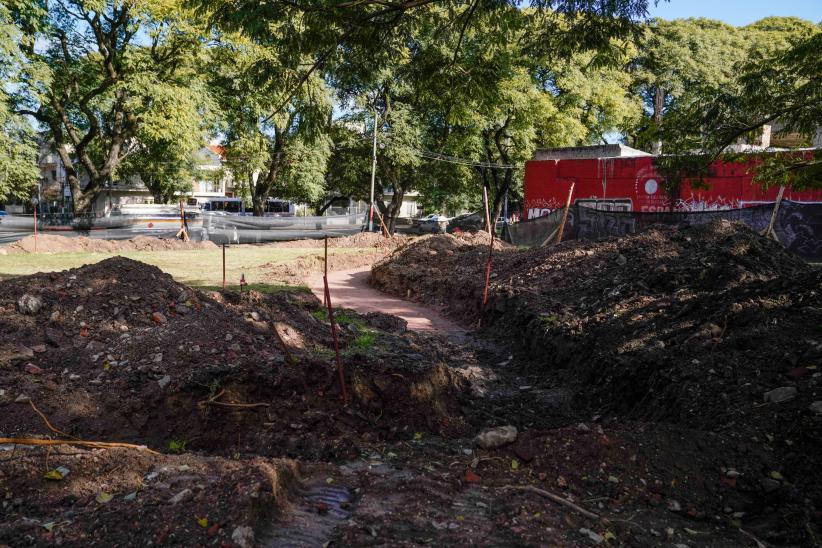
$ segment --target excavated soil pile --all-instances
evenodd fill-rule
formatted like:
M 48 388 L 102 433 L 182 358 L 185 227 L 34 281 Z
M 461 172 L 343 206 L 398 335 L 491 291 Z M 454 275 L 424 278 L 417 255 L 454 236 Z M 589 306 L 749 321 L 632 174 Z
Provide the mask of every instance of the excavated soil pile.
M 346 270 L 370 266 L 382 259 L 389 253 L 408 242 L 409 238 L 399 235 L 386 238 L 379 234 L 369 233 L 359 233 L 355 235 L 328 239 L 329 248 L 352 249 L 357 249 L 357 252 L 330 254 L 328 260 L 328 271 Z M 304 284 L 306 277 L 322 272 L 325 266 L 323 256 L 313 254 L 299 257 L 287 263 L 270 263 L 263 266 L 264 277 L 266 281 L 271 282 L 298 285 Z M 300 240 L 288 242 L 282 242 L 270 245 L 275 247 L 296 248 L 322 248 L 324 244 L 323 240 Z
M 391 250 L 408 241 L 408 237 L 397 234 L 387 238 L 381 234 L 368 232 L 361 232 L 353 235 L 341 237 L 329 238 L 328 243 L 329 248 L 373 248 L 383 250 Z M 311 248 L 324 247 L 324 239 L 305 239 L 296 241 L 280 242 L 269 244 L 273 247 L 290 248 Z
M 486 232 L 466 233 L 458 234 L 430 235 L 418 238 L 399 248 L 372 268 L 371 284 L 381 290 L 392 294 L 444 308 L 456 318 L 469 323 L 477 318 L 484 282 L 486 265 L 489 253 L 490 237 Z M 504 257 L 517 250 L 495 238 L 493 262 L 497 263 Z M 492 280 L 498 275 L 492 274 Z
M 514 340 L 546 377 L 573 390 L 578 408 L 625 418 L 677 423 L 720 434 L 736 447 L 739 461 L 748 461 L 750 473 L 733 482 L 738 489 L 763 504 L 792 508 L 805 515 L 807 501 L 822 509 L 822 474 L 812 455 L 822 454 L 822 343 L 822 276 L 779 245 L 735 223 L 718 222 L 696 227 L 656 227 L 640 234 L 594 242 L 574 241 L 552 248 L 497 253 L 489 305 L 482 318 L 490 333 Z M 479 318 L 486 247 L 459 242 L 447 236 L 435 236 L 403 248 L 373 269 L 375 284 L 427 302 L 440 304 L 468 319 Z
M 0 545 L 65 541 L 82 546 L 99 537 L 111 545 L 132 534 L 130 545 L 164 542 L 252 546 L 234 537 L 249 532 L 241 529 L 264 513 L 277 512 L 286 480 L 279 476 L 289 465 L 265 459 L 290 456 L 311 462 L 357 458 L 362 444 L 409 438 L 422 431 L 450 437 L 466 433 L 460 407 L 466 383 L 446 366 L 441 352 L 425 338 L 393 325 L 385 332 L 381 318 L 362 317 L 350 311 L 337 311 L 349 404 L 343 408 L 326 312 L 310 293 L 202 293 L 177 283 L 157 268 L 121 256 L 67 271 L 16 278 L 0 282 L 0 438 L 59 438 L 139 444 L 165 453 L 194 452 L 196 456 L 174 457 L 130 449 L 123 455 L 97 450 L 88 452 L 73 448 L 52 454 L 23 446 L 0 445 L 0 481 L 6 490 L 0 529 Z M 71 472 L 56 478 L 45 476 L 59 466 Z M 59 532 L 67 520 L 71 527 Z
M 387 436 L 412 427 L 445 433 L 443 419 L 456 431 L 461 423 L 455 411 L 460 388 L 456 379 L 431 355 L 409 350 L 410 358 L 377 363 L 372 347 L 408 347 L 413 341 L 372 328 L 353 313 L 341 316 L 341 344 L 357 408 L 341 414 L 330 333 L 324 311 L 313 295 L 301 293 L 205 295 L 179 284 L 155 267 L 118 257 L 73 270 L 11 279 L 0 284 L 0 375 L 5 390 L 1 397 L 0 432 L 5 435 L 45 432 L 41 419 L 32 411 L 29 400 L 70 435 L 141 442 L 162 451 L 172 439 L 187 440 L 188 448 L 230 453 L 249 449 L 264 455 L 343 454 L 351 449 L 344 438 L 372 428 L 369 416 L 384 416 L 376 436 Z M 252 408 L 224 406 L 231 402 L 260 404 Z
M 6 496 L 0 521 L 0 543 L 10 546 L 146 546 L 150 545 L 203 546 L 253 546 L 261 523 L 271 522 L 289 509 L 288 500 L 299 484 L 295 462 L 260 458 L 238 460 L 190 455 L 156 455 L 126 449 L 94 450 L 60 447 L 49 449 L 18 447 L 12 459 L 5 451 L 0 468 L 0 475 Z
M 212 241 L 191 241 L 187 242 L 177 239 L 167 239 L 141 236 L 126 240 L 109 240 L 85 237 L 86 236 L 69 237 L 45 234 L 40 234 L 37 238 L 36 246 L 34 236 L 28 236 L 3 248 L 8 254 L 25 253 L 34 253 L 36 248 L 36 252 L 41 253 L 92 252 L 107 253 L 129 251 L 151 251 L 201 249 L 211 249 L 217 247 Z

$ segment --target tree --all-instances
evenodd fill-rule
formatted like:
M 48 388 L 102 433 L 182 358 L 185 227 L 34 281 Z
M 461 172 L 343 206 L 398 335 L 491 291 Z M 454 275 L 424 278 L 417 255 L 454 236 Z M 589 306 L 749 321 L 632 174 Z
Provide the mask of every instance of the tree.
M 272 196 L 305 201 L 315 201 L 323 192 L 325 168 L 331 144 L 326 132 L 331 113 L 330 93 L 324 81 L 316 75 L 309 78 L 285 104 L 279 103 L 285 92 L 284 87 L 298 75 L 292 66 L 301 66 L 300 53 L 257 44 L 235 35 L 223 38 L 221 45 L 213 49 L 213 73 L 211 84 L 224 117 L 226 146 L 229 164 L 236 169 L 237 178 L 248 188 L 255 215 L 263 215 L 266 199 Z
M 658 130 L 660 136 L 670 142 L 678 154 L 666 159 L 662 166 L 674 185 L 684 178 L 698 180 L 704 176 L 710 163 L 740 139 L 760 130 L 763 125 L 779 121 L 783 132 L 795 132 L 805 137 L 807 145 L 822 126 L 822 57 L 818 56 L 822 48 L 822 33 L 818 32 L 812 36 L 799 41 L 787 51 L 751 60 L 738 68 L 740 75 L 731 86 L 701 88 L 689 102 L 672 111 Z M 822 187 L 822 154 L 816 150 L 803 153 L 769 154 L 760 156 L 763 164 L 757 171 L 755 178 L 764 185 L 789 185 L 796 189 Z
M 117 172 L 126 158 L 142 149 L 140 139 L 153 134 L 160 140 L 159 134 L 196 110 L 176 111 L 177 107 L 195 101 L 192 90 L 200 72 L 195 61 L 201 46 L 201 31 L 191 21 L 190 15 L 177 0 L 62 0 L 45 4 L 36 21 L 17 17 L 18 27 L 27 27 L 34 40 L 24 50 L 26 65 L 11 97 L 16 112 L 31 116 L 47 129 L 65 169 L 75 213 L 91 212 L 96 197 Z
M 723 22 L 707 19 L 653 20 L 647 26 L 639 46 L 639 54 L 629 64 L 634 75 L 633 91 L 642 98 L 645 108 L 643 121 L 630 134 L 636 146 L 649 149 L 657 155 L 663 151 L 663 142 L 655 138 L 654 127 L 660 125 L 669 110 L 676 109 L 680 103 L 689 103 L 691 94 L 705 88 L 719 89 L 724 86 L 732 86 L 738 74 L 737 67 L 751 58 L 761 57 L 788 48 L 791 41 L 809 36 L 815 30 L 812 23 L 796 18 L 771 17 L 744 27 L 734 27 Z
M 203 160 L 197 156 L 216 124 L 215 109 L 203 83 L 194 78 L 187 92 L 175 98 L 163 93 L 155 95 L 153 108 L 144 114 L 143 121 L 136 133 L 130 154 L 125 156 L 115 172 L 117 178 L 139 177 L 154 197 L 156 203 L 170 203 L 176 200 L 180 194 L 190 191 L 193 179 L 201 174 L 197 166 Z
M 36 183 L 38 175 L 37 164 L 38 151 L 31 126 L 22 117 L 14 115 L 8 107 L 7 83 L 13 85 L 24 61 L 20 46 L 28 44 L 28 39 L 12 24 L 10 11 L 4 6 L 0 4 L 0 202 L 12 197 L 24 199 Z

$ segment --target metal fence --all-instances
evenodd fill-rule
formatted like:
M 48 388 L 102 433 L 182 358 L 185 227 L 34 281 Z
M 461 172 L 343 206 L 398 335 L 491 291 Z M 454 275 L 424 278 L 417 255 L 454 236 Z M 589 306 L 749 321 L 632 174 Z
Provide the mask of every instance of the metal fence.
M 569 210 L 564 239 L 595 239 L 612 236 L 621 236 L 642 231 L 655 224 L 682 225 L 692 225 L 703 224 L 722 219 L 742 222 L 759 233 L 768 227 L 775 204 L 766 204 L 740 209 L 694 212 L 649 212 L 603 211 L 577 204 Z M 822 260 L 822 204 L 783 201 L 778 210 L 774 231 L 784 247 L 799 256 L 809 260 Z M 506 228 L 505 239 L 513 244 L 530 247 L 541 245 L 552 231 L 560 224 L 564 209 L 552 211 L 546 216 L 511 225 Z

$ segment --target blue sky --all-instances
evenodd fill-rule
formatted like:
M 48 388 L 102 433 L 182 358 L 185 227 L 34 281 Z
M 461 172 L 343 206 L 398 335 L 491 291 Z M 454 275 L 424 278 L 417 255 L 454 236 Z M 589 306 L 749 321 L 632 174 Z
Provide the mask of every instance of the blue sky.
M 671 19 L 693 17 L 703 17 L 720 20 L 736 26 L 746 25 L 768 16 L 797 16 L 818 23 L 822 20 L 822 0 L 672 0 L 668 1 L 660 0 L 659 5 L 649 9 L 651 16 L 666 19 Z

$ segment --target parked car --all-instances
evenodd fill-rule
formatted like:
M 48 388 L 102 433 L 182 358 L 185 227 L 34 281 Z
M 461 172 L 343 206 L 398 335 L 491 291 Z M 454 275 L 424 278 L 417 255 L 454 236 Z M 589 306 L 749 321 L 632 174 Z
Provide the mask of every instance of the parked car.
M 432 233 L 444 233 L 448 224 L 449 218 L 445 216 L 433 213 L 412 221 L 412 228 L 421 233 L 429 232 Z

